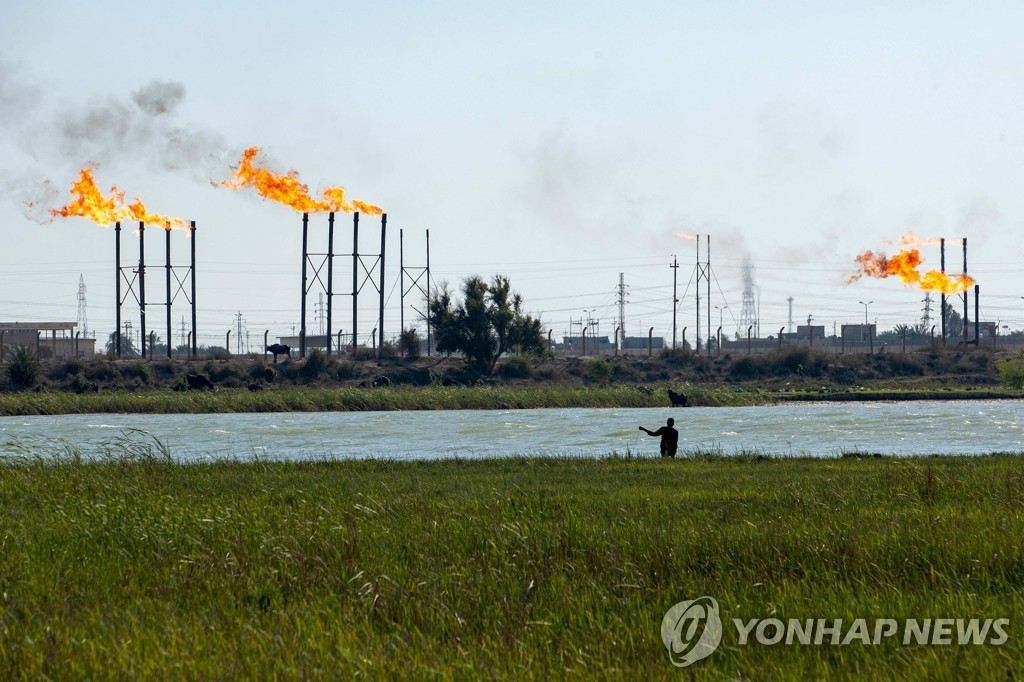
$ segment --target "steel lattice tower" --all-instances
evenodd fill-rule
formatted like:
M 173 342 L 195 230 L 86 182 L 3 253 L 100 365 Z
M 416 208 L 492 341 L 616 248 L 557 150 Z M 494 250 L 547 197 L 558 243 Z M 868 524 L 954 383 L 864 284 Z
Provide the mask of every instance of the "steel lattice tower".
M 745 333 L 748 327 L 758 328 L 757 313 L 755 299 L 755 286 L 752 261 L 748 256 L 743 263 L 743 271 L 742 275 L 743 281 L 742 305 L 739 322 L 741 333 Z
M 86 297 L 87 289 L 84 280 L 84 275 L 80 274 L 80 278 L 77 297 L 78 303 L 77 324 L 79 332 L 83 338 L 88 338 L 89 334 L 87 318 L 87 306 Z

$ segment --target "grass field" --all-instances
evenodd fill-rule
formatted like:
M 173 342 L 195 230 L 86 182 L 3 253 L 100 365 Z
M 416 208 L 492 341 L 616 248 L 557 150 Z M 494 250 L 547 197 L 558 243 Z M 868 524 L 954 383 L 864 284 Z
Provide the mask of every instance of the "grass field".
M 0 678 L 121 678 L 216 679 L 289 677 L 591 678 L 678 679 L 660 638 L 660 620 L 673 603 L 706 595 L 717 598 L 725 625 L 724 643 L 711 657 L 683 671 L 708 679 L 836 678 L 1009 679 L 1024 677 L 1020 629 L 1024 597 L 1024 460 L 1015 457 L 797 460 L 701 457 L 684 460 L 538 459 L 432 462 L 224 462 L 184 466 L 138 450 L 131 456 L 86 464 L 70 454 L 58 460 L 24 459 L 0 467 Z M 807 619 L 1008 618 L 1007 641 L 1001 645 L 903 645 L 896 637 L 875 645 L 740 645 L 732 620 L 770 617 Z

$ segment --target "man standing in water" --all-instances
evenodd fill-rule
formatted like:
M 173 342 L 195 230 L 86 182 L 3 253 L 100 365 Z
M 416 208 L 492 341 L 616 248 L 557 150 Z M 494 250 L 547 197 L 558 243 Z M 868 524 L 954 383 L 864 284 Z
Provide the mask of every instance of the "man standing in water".
M 657 436 L 661 438 L 660 447 L 662 457 L 675 457 L 677 451 L 678 441 L 678 432 L 674 427 L 674 418 L 668 418 L 666 426 L 661 427 L 656 431 L 651 431 L 642 426 L 638 428 L 651 436 Z

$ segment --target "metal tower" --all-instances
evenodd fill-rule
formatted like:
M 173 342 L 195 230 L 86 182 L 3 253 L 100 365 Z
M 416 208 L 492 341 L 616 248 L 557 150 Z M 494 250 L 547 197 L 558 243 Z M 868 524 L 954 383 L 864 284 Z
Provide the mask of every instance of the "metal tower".
M 752 262 L 748 255 L 743 262 L 743 271 L 742 275 L 743 281 L 742 305 L 739 322 L 741 328 L 740 332 L 745 334 L 747 327 L 753 327 L 756 329 L 758 325 L 756 304 L 755 303 L 755 286 Z
M 619 279 L 618 294 L 619 322 L 619 328 L 620 340 L 624 340 L 626 338 L 625 315 L 626 293 L 626 286 L 624 282 L 624 273 L 620 273 Z
M 84 275 L 80 274 L 80 278 L 77 297 L 78 302 L 77 325 L 82 338 L 88 338 L 89 334 L 87 318 L 87 304 L 86 297 L 87 289 L 84 280 Z

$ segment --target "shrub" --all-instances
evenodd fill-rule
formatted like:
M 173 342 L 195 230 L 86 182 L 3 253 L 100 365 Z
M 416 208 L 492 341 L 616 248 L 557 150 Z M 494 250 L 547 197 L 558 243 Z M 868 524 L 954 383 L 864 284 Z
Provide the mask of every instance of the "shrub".
M 56 366 L 50 373 L 50 378 L 56 380 L 61 380 L 69 377 L 73 377 L 83 371 L 85 365 L 81 359 L 72 359 Z
M 10 351 L 10 363 L 7 370 L 9 379 L 14 385 L 25 388 L 33 386 L 38 379 L 39 369 L 39 361 L 27 347 L 17 346 Z
M 121 378 L 121 374 L 118 368 L 114 363 L 101 360 L 86 368 L 86 374 L 87 378 L 93 381 L 109 381 Z
M 997 363 L 997 369 L 999 373 L 1002 384 L 1007 387 L 1012 389 L 1019 390 L 1024 389 L 1024 357 L 1005 359 Z
M 611 365 L 605 359 L 595 359 L 588 362 L 587 371 L 588 377 L 592 380 L 601 383 L 608 383 L 610 379 L 612 371 Z
M 330 363 L 330 359 L 324 351 L 318 348 L 311 350 L 299 371 L 299 375 L 306 381 L 314 381 L 328 370 Z
M 142 361 L 138 361 L 130 364 L 124 370 L 123 375 L 128 379 L 138 379 L 141 383 L 146 384 L 151 383 L 153 376 L 152 370 L 148 364 Z
M 342 381 L 354 378 L 358 375 L 356 363 L 351 361 L 340 361 L 338 364 L 335 376 L 340 381 Z
M 525 379 L 532 376 L 533 371 L 527 359 L 521 356 L 515 356 L 508 359 L 498 367 L 497 372 L 501 377 L 511 379 Z
M 416 331 L 411 329 L 401 332 L 399 344 L 402 355 L 408 359 L 417 359 L 420 355 L 420 339 Z

